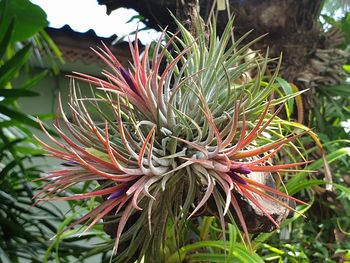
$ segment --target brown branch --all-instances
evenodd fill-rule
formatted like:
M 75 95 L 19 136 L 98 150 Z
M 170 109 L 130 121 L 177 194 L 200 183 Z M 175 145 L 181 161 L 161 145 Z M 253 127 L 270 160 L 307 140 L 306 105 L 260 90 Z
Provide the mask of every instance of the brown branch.
M 186 28 L 193 36 L 197 36 L 198 34 L 198 26 L 201 26 L 202 20 L 200 17 L 199 12 L 199 1 L 197 0 L 177 0 L 176 11 L 176 16 L 177 18 Z

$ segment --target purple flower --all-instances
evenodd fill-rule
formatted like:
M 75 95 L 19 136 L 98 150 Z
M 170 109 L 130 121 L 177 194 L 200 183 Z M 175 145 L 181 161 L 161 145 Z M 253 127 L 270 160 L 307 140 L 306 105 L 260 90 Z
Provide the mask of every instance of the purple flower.
M 69 161 L 61 163 L 62 166 L 69 167 L 75 167 L 79 165 L 77 162 L 72 161 Z
M 235 168 L 230 170 L 228 173 L 229 176 L 235 181 L 241 184 L 247 185 L 245 184 L 247 184 L 246 180 L 245 180 L 240 176 L 237 174 L 250 174 L 251 172 L 252 171 L 248 169 L 243 167 L 238 167 L 240 168 Z
M 126 82 L 131 89 L 138 95 L 139 95 L 139 94 L 135 85 L 128 71 L 123 67 L 119 67 L 120 72 Z
M 129 186 L 128 185 L 118 190 L 111 194 L 107 197 L 107 200 L 115 199 L 121 196 L 126 193 L 129 188 Z
M 250 169 L 242 167 L 237 168 L 231 170 L 231 171 L 242 174 L 250 174 L 252 171 Z

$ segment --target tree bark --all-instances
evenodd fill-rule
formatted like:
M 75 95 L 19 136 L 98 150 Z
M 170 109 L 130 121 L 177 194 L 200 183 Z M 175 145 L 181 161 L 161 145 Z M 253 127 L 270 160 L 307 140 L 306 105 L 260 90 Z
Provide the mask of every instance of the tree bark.
M 195 36 L 197 35 L 197 27 L 196 25 L 199 19 L 199 14 L 198 10 L 199 8 L 199 4 L 198 0 L 187 0 L 189 1 L 181 0 L 177 0 L 176 3 L 177 3 L 176 8 L 176 16 L 178 19 L 194 37 Z

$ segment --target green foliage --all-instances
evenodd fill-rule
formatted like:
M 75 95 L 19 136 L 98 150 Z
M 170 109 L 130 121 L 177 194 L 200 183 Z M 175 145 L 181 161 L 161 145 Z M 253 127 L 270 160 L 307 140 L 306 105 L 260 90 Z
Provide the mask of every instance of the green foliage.
M 18 51 L 14 56 L 7 60 L 3 60 L 0 67 L 0 97 L 1 95 L 0 108 L 1 113 L 0 120 L 0 159 L 1 163 L 0 176 L 0 246 L 2 249 L 1 260 L 6 260 L 13 262 L 17 262 L 19 258 L 25 258 L 30 259 L 34 262 L 40 262 L 37 258 L 37 248 L 45 249 L 45 240 L 40 232 L 43 231 L 43 227 L 49 230 L 55 229 L 51 222 L 39 218 L 44 214 L 51 216 L 56 214 L 47 209 L 38 207 L 29 211 L 29 207 L 32 203 L 33 191 L 31 185 L 27 182 L 39 175 L 38 167 L 25 163 L 40 155 L 40 151 L 31 139 L 30 133 L 27 129 L 25 124 L 30 124 L 36 126 L 35 121 L 29 116 L 19 111 L 16 105 L 16 100 L 21 97 L 28 96 L 35 96 L 36 94 L 28 90 L 18 89 L 13 88 L 10 82 L 18 73 L 28 58 L 31 47 L 28 45 Z M 14 30 L 14 24 L 12 21 L 9 26 L 0 42 L 0 57 L 4 58 Z M 27 246 L 28 243 L 32 245 Z
M 287 219 L 278 234 L 261 234 L 262 237 L 268 235 L 269 240 L 265 239 L 261 242 L 257 252 L 267 262 L 327 262 L 331 263 L 340 262 L 348 262 L 349 258 L 350 237 L 349 233 L 350 225 L 348 220 L 350 211 L 349 187 L 350 161 L 349 134 L 344 129 L 342 122 L 348 121 L 350 117 L 349 85 L 348 81 L 339 85 L 329 86 L 319 86 L 312 100 L 313 106 L 311 123 L 315 128 L 315 132 L 323 144 L 324 158 L 329 165 L 331 177 L 333 181 L 332 188 L 325 189 L 322 185 L 326 185 L 325 176 L 327 168 L 323 159 L 317 159 L 321 156 L 320 147 L 311 147 L 309 142 L 305 139 L 304 143 L 309 157 L 316 160 L 308 168 L 317 172 L 310 175 L 300 171 L 288 181 L 285 186 L 290 194 L 297 193 L 305 199 L 309 198 L 310 205 L 305 213 L 306 219 L 300 218 L 291 222 Z M 348 51 L 349 43 L 349 13 L 345 13 L 344 17 L 338 21 L 333 15 L 341 9 L 341 1 L 326 1 L 325 10 L 327 14 L 321 16 L 330 25 L 336 26 L 344 32 L 345 42 L 338 47 Z M 349 72 L 348 65 L 343 65 L 344 69 Z
M 343 15 L 344 14 L 349 11 L 350 11 L 350 5 L 349 1 L 345 0 L 325 0 L 323 4 L 323 8 L 322 12 L 327 14 L 333 17 L 335 17 L 337 12 Z
M 33 4 L 28 0 L 0 0 L 0 10 L 4 11 L 0 17 L 0 37 L 7 41 L 9 45 L 2 45 L 2 48 L 6 48 L 6 54 L 4 50 L 0 50 L 0 53 L 9 58 L 13 58 L 18 51 L 18 48 L 30 44 L 35 51 L 30 53 L 31 56 L 35 55 L 38 60 L 40 60 L 42 55 L 47 56 L 51 59 L 52 69 L 54 74 L 59 73 L 58 66 L 60 63 L 64 63 L 61 52 L 49 36 L 44 29 L 48 24 L 46 17 L 46 13 L 38 6 Z M 12 64 L 17 64 L 16 59 Z M 19 68 L 21 66 L 19 62 L 18 64 Z M 29 63 L 25 66 L 28 67 Z
M 203 217 L 202 223 L 197 226 L 192 226 L 200 231 L 193 231 L 191 235 L 194 242 L 190 244 L 186 244 L 175 251 L 167 257 L 165 263 L 198 262 L 208 261 L 209 262 L 226 262 L 249 263 L 262 263 L 263 261 L 260 257 L 244 245 L 241 241 L 239 229 L 235 225 L 228 224 L 226 232 L 226 237 L 225 241 L 220 238 L 222 231 L 219 220 L 213 217 Z
M 340 27 L 343 32 L 344 32 L 345 36 L 345 41 L 344 45 L 346 46 L 350 45 L 350 12 L 346 14 L 341 21 Z
M 33 207 L 34 202 L 33 198 L 36 193 L 35 188 L 42 184 L 32 180 L 39 178 L 43 168 L 35 164 L 37 159 L 42 159 L 42 150 L 37 146 L 37 142 L 33 139 L 31 129 L 36 129 L 40 126 L 33 117 L 21 111 L 16 100 L 21 98 L 37 96 L 38 94 L 30 89 L 47 75 L 46 70 L 17 86 L 13 86 L 13 81 L 28 65 L 28 60 L 32 50 L 32 44 L 27 41 L 23 45 L 15 41 L 19 39 L 23 40 L 35 33 L 39 32 L 47 23 L 42 10 L 28 1 L 0 1 L 0 16 L 0 124 L 0 262 L 24 262 L 43 262 L 43 258 L 50 260 L 55 257 L 49 248 L 56 243 L 49 240 L 57 233 L 57 226 L 66 216 L 54 205 L 37 205 Z M 55 248 L 60 258 L 57 262 L 71 262 L 72 258 L 78 258 L 86 252 L 88 248 L 77 243 L 72 237 Z M 30 18 L 34 23 L 23 20 Z M 19 15 L 23 17 L 17 21 Z M 92 234 L 87 237 L 91 238 Z
M 38 6 L 33 4 L 27 0 L 0 0 L 0 10 L 6 9 L 6 13 L 5 11 L 0 18 L 0 38 L 3 37 L 13 18 L 15 21 L 12 34 L 10 41 L 12 43 L 19 41 L 24 41 L 31 37 L 37 33 L 45 27 L 48 26 L 48 22 L 46 18 L 46 13 Z

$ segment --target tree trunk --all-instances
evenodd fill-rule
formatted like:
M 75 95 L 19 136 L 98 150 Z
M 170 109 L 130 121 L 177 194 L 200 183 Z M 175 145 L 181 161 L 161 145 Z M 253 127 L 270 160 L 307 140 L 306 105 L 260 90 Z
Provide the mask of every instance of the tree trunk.
M 198 0 L 190 0 L 186 1 L 182 0 L 177 0 L 176 3 L 177 3 L 176 8 L 176 15 L 177 19 L 181 22 L 192 35 L 195 36 L 197 35 L 197 22 L 200 18 L 199 17 L 199 4 Z

